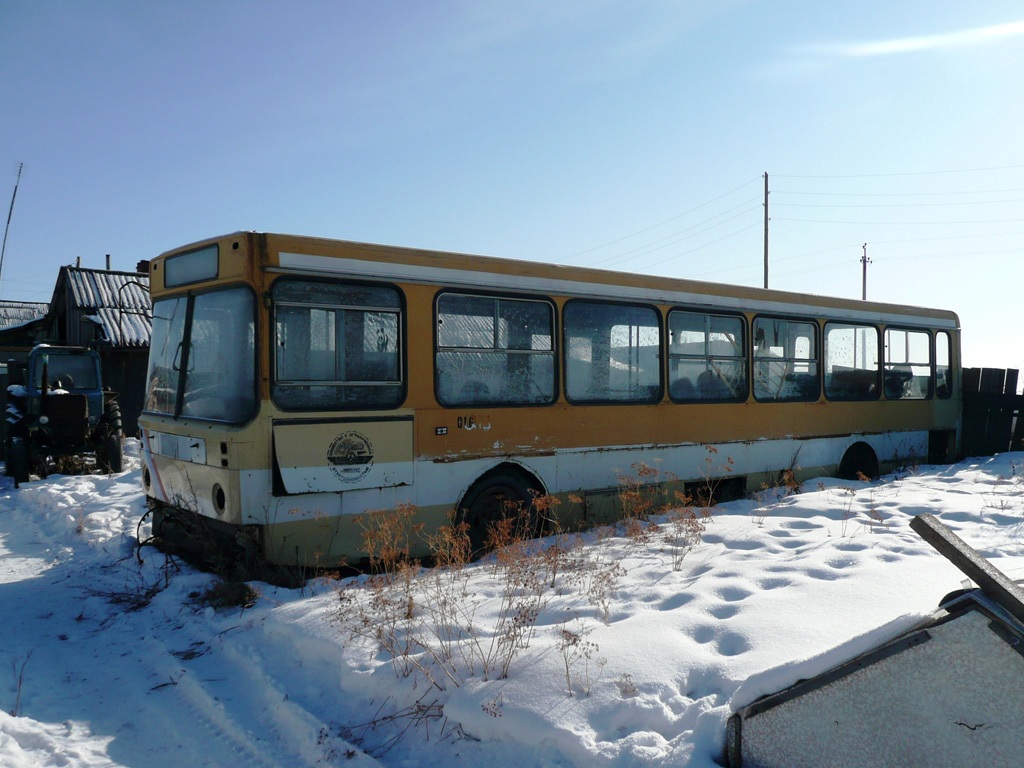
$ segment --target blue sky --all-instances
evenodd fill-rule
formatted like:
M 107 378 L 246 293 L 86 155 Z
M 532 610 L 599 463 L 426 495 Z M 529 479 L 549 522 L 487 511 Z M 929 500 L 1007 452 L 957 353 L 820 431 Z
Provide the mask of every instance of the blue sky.
M 770 287 L 859 298 L 862 255 L 867 243 L 869 299 L 950 308 L 962 316 L 965 365 L 1024 367 L 1019 300 L 1024 274 L 1024 8 L 1017 2 L 883 2 L 753 1 L 604 2 L 600 0 L 216 2 L 5 0 L 0 8 L 0 200 L 6 215 L 20 162 L 24 164 L 0 278 L 0 299 L 48 301 L 61 264 L 103 265 L 107 253 L 117 270 L 196 239 L 242 229 L 289 232 L 755 285 L 763 285 L 763 173 L 770 174 Z

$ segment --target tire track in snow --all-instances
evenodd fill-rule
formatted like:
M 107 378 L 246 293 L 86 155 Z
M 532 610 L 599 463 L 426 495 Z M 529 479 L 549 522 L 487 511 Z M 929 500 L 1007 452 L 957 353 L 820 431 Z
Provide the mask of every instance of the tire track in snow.
M 289 669 L 302 664 L 276 641 L 269 660 L 260 628 L 245 619 L 196 606 L 194 598 L 211 584 L 213 578 L 185 567 L 169 574 L 161 567 L 167 560 L 153 550 L 145 550 L 142 564 L 135 558 L 135 523 L 143 511 L 137 471 L 110 478 L 104 476 L 58 477 L 26 484 L 19 490 L 0 486 L 0 558 L 25 563 L 5 592 L 10 618 L 35 625 L 27 636 L 38 641 L 29 664 L 23 715 L 36 731 L 65 722 L 82 722 L 99 754 L 107 753 L 107 765 L 242 765 L 266 768 L 302 766 L 378 766 L 377 762 L 335 735 L 336 729 L 286 696 Z M 13 647 L 6 652 L 26 660 L 27 649 Z M 327 684 L 318 694 L 326 699 L 334 688 Z M 199 648 L 200 654 L 191 660 L 183 651 Z

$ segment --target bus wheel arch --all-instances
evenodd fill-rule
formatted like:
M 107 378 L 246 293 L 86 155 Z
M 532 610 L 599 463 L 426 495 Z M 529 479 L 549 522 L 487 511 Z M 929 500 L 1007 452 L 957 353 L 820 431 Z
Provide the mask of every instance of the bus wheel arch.
M 857 480 L 864 476 L 872 479 L 878 477 L 880 473 L 878 457 L 874 449 L 867 442 L 857 441 L 847 448 L 838 466 L 836 474 L 838 478 L 848 480 Z
M 500 520 L 507 517 L 509 509 L 517 506 L 528 513 L 525 520 L 531 536 L 541 535 L 543 529 L 542 520 L 533 502 L 536 497 L 544 494 L 544 488 L 537 476 L 520 465 L 510 462 L 505 462 L 485 472 L 467 490 L 460 501 L 456 518 L 459 523 L 465 523 L 474 555 L 480 555 L 487 547 L 491 527 Z

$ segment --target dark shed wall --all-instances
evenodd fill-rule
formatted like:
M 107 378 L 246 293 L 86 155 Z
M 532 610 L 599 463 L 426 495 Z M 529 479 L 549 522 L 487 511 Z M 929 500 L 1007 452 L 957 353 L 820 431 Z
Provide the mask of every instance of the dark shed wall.
M 145 381 L 148 359 L 148 349 L 115 350 L 101 349 L 102 368 L 105 387 L 119 393 L 118 401 L 120 406 L 124 435 L 134 437 L 138 435 L 138 419 L 143 407 Z

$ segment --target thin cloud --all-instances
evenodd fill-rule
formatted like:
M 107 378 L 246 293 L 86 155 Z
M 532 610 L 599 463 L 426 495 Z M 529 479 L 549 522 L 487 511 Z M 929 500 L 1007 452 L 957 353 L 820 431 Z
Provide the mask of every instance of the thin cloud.
M 859 43 L 835 44 L 815 47 L 813 52 L 842 57 L 867 57 L 974 46 L 986 44 L 1010 37 L 1024 35 L 1024 20 L 942 34 L 901 38 L 871 42 Z

